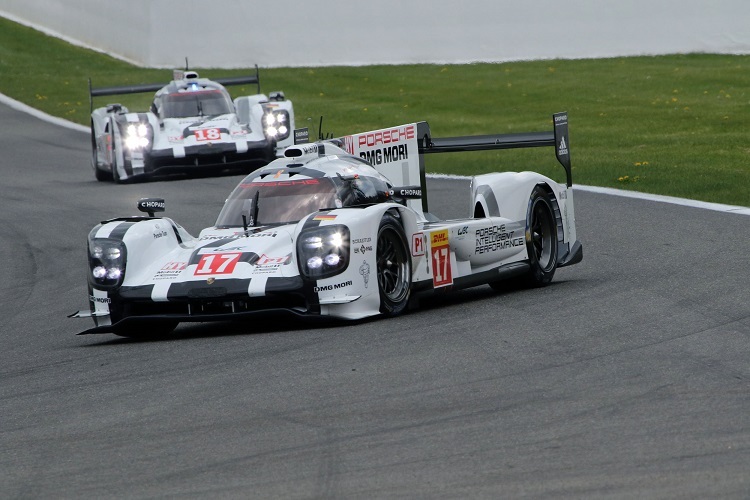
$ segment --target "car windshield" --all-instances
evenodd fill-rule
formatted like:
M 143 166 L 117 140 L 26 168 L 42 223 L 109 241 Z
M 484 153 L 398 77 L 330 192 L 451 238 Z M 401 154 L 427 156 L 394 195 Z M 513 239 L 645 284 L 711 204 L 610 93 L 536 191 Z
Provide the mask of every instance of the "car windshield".
M 297 222 L 309 214 L 322 209 L 336 207 L 336 186 L 330 178 L 308 179 L 259 182 L 244 182 L 237 186 L 226 202 L 216 222 L 216 227 L 236 227 L 243 226 L 243 214 L 249 226 L 257 226 Z
M 162 114 L 162 118 L 182 118 L 199 116 L 204 115 L 219 115 L 233 112 L 231 101 L 224 93 L 219 90 L 207 90 L 203 91 L 182 92 L 164 95 L 162 99 L 163 105 Z

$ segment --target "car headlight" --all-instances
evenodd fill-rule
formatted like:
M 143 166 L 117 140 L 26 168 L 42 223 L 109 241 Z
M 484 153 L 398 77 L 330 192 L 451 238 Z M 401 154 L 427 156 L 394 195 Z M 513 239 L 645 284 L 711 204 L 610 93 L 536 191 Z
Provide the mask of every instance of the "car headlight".
M 123 241 L 106 238 L 89 238 L 88 249 L 88 256 L 90 272 L 89 277 L 92 284 L 104 288 L 111 288 L 119 286 L 124 278 L 126 258 L 126 248 Z
M 276 110 L 268 107 L 263 117 L 263 128 L 267 137 L 279 140 L 286 139 L 290 134 L 290 120 L 288 111 L 284 110 Z
M 125 129 L 124 140 L 125 146 L 130 150 L 139 150 L 147 148 L 151 144 L 152 134 L 150 125 L 146 123 L 141 122 L 139 123 L 128 123 Z
M 342 272 L 347 268 L 349 261 L 350 235 L 348 227 L 341 225 L 331 225 L 306 230 L 301 233 L 297 242 L 297 252 L 300 271 L 303 276 L 310 279 L 321 279 L 333 276 Z

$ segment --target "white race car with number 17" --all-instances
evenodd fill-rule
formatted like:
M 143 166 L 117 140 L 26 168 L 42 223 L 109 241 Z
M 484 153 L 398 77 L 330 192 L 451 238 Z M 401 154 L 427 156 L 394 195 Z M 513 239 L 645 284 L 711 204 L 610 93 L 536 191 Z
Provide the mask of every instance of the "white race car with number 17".
M 195 238 L 171 218 L 153 216 L 165 207 L 162 199 L 143 199 L 138 206 L 150 216 L 128 217 L 105 221 L 93 228 L 88 239 L 89 308 L 72 316 L 93 318 L 96 326 L 82 333 L 113 333 L 125 336 L 148 336 L 170 331 L 180 322 L 196 322 L 244 318 L 260 312 L 285 311 L 299 315 L 357 319 L 381 314 L 392 317 L 405 311 L 411 298 L 484 284 L 496 287 L 511 278 L 537 287 L 549 283 L 557 268 L 582 261 L 582 247 L 576 235 L 566 113 L 554 114 L 554 131 L 433 139 L 425 121 L 309 144 L 287 147 L 283 157 L 244 178 L 227 199 L 214 226 L 205 229 Z M 428 212 L 423 157 L 433 153 L 552 145 L 567 174 L 565 185 L 533 172 L 503 172 L 474 176 L 471 187 L 471 206 L 465 218 L 440 221 Z

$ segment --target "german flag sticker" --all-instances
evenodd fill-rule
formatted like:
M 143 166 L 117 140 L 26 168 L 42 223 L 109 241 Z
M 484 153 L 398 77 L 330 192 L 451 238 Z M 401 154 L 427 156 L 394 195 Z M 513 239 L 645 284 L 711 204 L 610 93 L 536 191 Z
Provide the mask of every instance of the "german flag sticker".
M 313 220 L 318 221 L 331 221 L 336 219 L 336 215 L 320 214 L 313 217 Z

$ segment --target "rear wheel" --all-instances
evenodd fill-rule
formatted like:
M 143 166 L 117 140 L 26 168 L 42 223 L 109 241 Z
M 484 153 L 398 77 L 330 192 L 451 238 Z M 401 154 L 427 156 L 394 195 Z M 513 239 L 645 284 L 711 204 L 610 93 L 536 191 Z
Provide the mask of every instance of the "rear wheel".
M 377 278 L 380 297 L 380 312 L 388 316 L 394 316 L 402 313 L 407 308 L 411 286 L 411 262 L 408 247 L 403 229 L 396 218 L 389 214 L 385 214 L 382 219 L 378 231 L 376 252 L 377 270 Z
M 530 236 L 527 247 L 531 268 L 525 278 L 526 283 L 531 286 L 544 286 L 552 280 L 557 266 L 557 226 L 550 196 L 545 190 L 537 185 L 530 198 L 527 219 L 527 225 Z
M 538 287 L 546 285 L 552 281 L 557 265 L 557 226 L 550 194 L 538 185 L 531 193 L 527 213 L 527 244 L 528 260 L 530 267 L 527 273 L 511 280 L 501 281 L 490 283 L 493 289 L 500 291 L 504 290 L 510 285 L 517 285 L 529 287 Z

